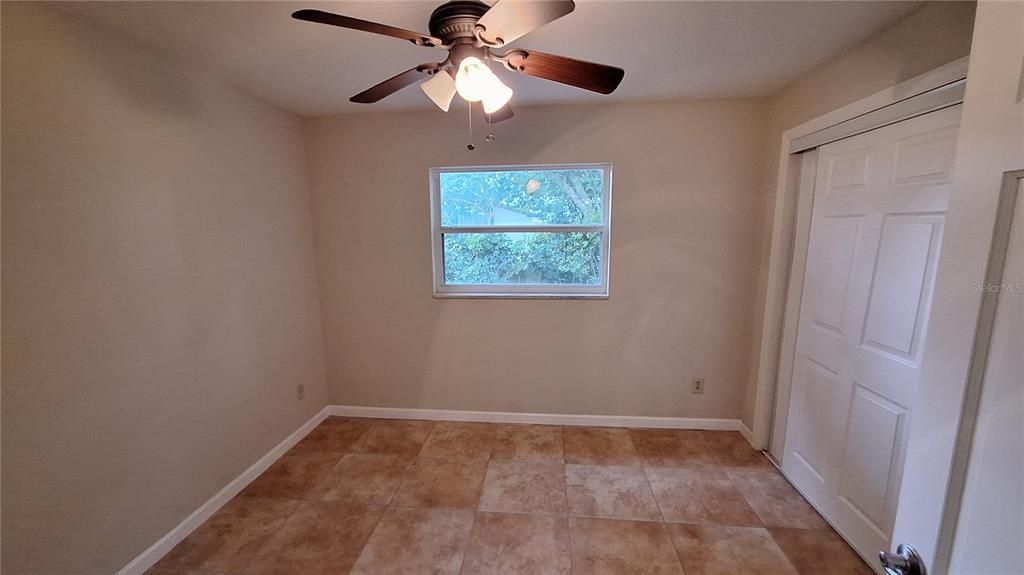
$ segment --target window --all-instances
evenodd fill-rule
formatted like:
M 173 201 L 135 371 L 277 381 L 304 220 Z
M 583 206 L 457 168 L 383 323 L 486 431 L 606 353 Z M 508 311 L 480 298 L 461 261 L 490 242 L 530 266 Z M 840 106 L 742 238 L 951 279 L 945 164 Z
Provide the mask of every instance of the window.
M 440 297 L 608 297 L 611 171 L 610 164 L 578 164 L 574 165 L 435 168 L 431 170 L 432 240 L 434 268 L 434 294 Z

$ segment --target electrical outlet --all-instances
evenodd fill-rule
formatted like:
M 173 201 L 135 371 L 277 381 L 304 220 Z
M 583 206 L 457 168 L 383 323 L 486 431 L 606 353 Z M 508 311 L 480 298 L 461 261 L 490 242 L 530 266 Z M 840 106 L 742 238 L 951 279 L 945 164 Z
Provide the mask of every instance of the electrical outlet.
M 305 388 L 304 384 L 297 384 L 296 389 L 297 396 L 297 400 L 300 401 L 304 399 L 305 397 Z
M 703 378 L 695 378 L 692 380 L 691 393 L 694 394 L 703 394 L 704 392 L 705 383 Z

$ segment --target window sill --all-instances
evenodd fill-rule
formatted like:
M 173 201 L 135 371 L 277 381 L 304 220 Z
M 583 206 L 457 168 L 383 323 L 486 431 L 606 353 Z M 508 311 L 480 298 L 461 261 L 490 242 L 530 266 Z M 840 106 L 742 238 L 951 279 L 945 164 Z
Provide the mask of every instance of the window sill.
M 434 299 L 518 299 L 541 300 L 559 299 L 560 300 L 606 300 L 610 298 L 607 293 L 558 294 L 552 293 L 506 293 L 484 292 L 443 292 L 433 294 Z

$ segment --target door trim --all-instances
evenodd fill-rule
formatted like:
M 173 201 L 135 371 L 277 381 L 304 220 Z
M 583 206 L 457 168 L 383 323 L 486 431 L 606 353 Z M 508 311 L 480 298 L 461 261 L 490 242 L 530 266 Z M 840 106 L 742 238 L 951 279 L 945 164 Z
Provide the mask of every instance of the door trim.
M 912 96 L 804 136 L 793 139 L 790 143 L 790 153 L 797 153 L 819 147 L 832 142 L 850 137 L 960 103 L 964 100 L 966 77 L 929 91 Z
M 944 504 L 934 566 L 935 572 L 942 573 L 948 571 L 964 494 L 990 348 L 994 331 L 1000 289 L 981 289 L 981 298 L 977 324 L 951 465 L 947 496 Z M 983 287 L 1001 286 L 1011 239 L 1017 202 L 1021 201 L 1021 190 L 1024 185 L 1024 169 L 1004 172 L 996 214 Z
M 770 451 L 781 466 L 791 392 L 799 315 L 803 293 L 803 282 L 809 246 L 817 165 L 819 153 L 817 149 L 812 149 L 800 154 L 800 174 L 796 212 L 798 216 L 804 214 L 808 216 L 804 218 L 796 217 L 788 286 L 785 302 L 785 309 L 790 311 L 783 322 L 777 372 L 777 381 L 787 383 L 776 386 L 775 406 L 786 406 L 781 414 L 777 412 L 772 420 Z M 784 355 L 780 350 L 792 350 Z
M 783 453 L 781 440 L 777 442 L 778 432 L 772 436 L 773 420 L 781 419 L 783 430 L 787 409 L 779 409 L 775 401 L 778 387 L 789 384 L 778 378 L 779 358 L 791 355 L 796 347 L 782 349 L 784 327 L 793 322 L 798 311 L 786 306 L 791 290 L 802 290 L 802 271 L 805 265 L 806 246 L 801 250 L 795 250 L 794 231 L 810 223 L 810 206 L 805 210 L 797 210 L 800 191 L 801 155 L 790 152 L 794 141 L 904 101 L 917 101 L 923 109 L 917 114 L 904 108 L 903 114 L 918 115 L 936 109 L 934 101 L 927 98 L 914 98 L 966 79 L 968 58 L 964 57 L 785 131 L 780 146 L 779 170 L 774 197 L 774 208 L 763 318 L 759 327 L 760 337 L 755 384 L 755 399 L 751 444 L 758 449 L 770 448 L 769 452 L 778 457 Z M 800 270 L 798 285 L 790 283 L 791 268 Z M 892 123 L 885 115 L 879 115 L 876 120 Z M 962 93 L 959 101 L 947 102 L 946 106 L 962 102 Z M 864 132 L 865 125 L 857 128 Z

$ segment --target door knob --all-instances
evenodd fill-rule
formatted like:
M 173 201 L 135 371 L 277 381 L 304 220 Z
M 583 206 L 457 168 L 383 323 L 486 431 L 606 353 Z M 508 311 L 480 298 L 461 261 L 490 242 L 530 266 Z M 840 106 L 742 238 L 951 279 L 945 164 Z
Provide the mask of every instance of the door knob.
M 907 544 L 900 544 L 897 548 L 896 553 L 887 552 L 883 551 L 879 553 L 879 560 L 887 575 L 927 575 L 927 570 L 924 561 L 915 549 L 911 546 Z

